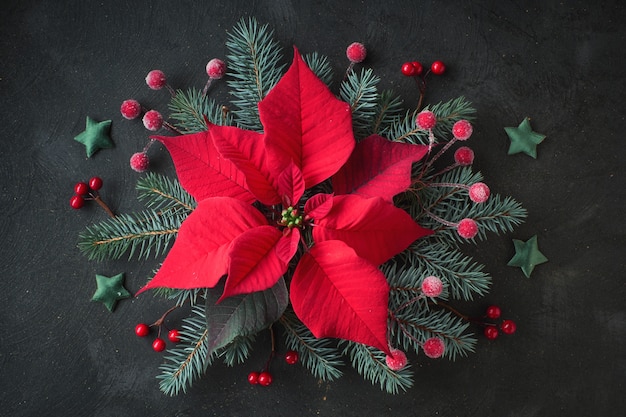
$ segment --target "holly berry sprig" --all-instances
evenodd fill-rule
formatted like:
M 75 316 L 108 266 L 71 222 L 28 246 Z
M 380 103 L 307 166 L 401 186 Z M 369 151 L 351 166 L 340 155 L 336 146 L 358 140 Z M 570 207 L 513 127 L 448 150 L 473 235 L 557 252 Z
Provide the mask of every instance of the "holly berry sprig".
M 496 305 L 491 305 L 486 308 L 484 316 L 477 318 L 473 318 L 463 314 L 446 304 L 440 302 L 436 305 L 443 307 L 464 320 L 478 325 L 483 327 L 483 333 L 486 338 L 490 340 L 494 340 L 499 337 L 500 331 L 507 335 L 511 335 L 515 333 L 517 329 L 515 321 L 508 319 L 504 319 L 498 322 L 499 319 L 501 319 L 502 311 L 500 307 Z
M 270 366 L 276 355 L 275 338 L 273 329 L 270 325 L 271 350 L 270 355 L 262 370 L 250 372 L 247 377 L 248 383 L 252 385 L 260 385 L 266 387 L 272 384 L 273 380 L 273 376 L 270 370 Z M 299 362 L 299 353 L 293 350 L 289 350 L 284 354 L 284 359 L 287 364 L 293 365 Z
M 180 306 L 174 306 L 165 312 L 160 318 L 150 325 L 144 323 L 140 323 L 135 326 L 135 334 L 139 337 L 145 337 L 149 335 L 152 327 L 158 328 L 157 336 L 152 343 L 152 349 L 157 352 L 162 352 L 166 347 L 166 341 L 161 336 L 162 327 L 165 327 L 164 321 L 170 313 Z M 173 328 L 168 330 L 167 339 L 173 343 L 177 343 L 181 341 L 180 337 L 180 333 L 178 329 Z
M 417 109 L 420 109 L 423 101 L 426 89 L 426 77 L 431 73 L 435 75 L 441 75 L 445 73 L 446 69 L 446 65 L 440 60 L 435 60 L 425 73 L 423 65 L 419 61 L 405 62 L 401 67 L 402 74 L 408 77 L 414 77 L 418 86 L 420 93 Z
M 75 184 L 74 189 L 75 195 L 70 198 L 70 206 L 74 209 L 81 209 L 84 205 L 86 201 L 95 201 L 99 206 L 103 208 L 108 215 L 112 218 L 116 216 L 106 203 L 102 199 L 99 194 L 99 190 L 103 187 L 103 180 L 99 177 L 96 176 L 91 178 L 88 182 L 79 182 Z

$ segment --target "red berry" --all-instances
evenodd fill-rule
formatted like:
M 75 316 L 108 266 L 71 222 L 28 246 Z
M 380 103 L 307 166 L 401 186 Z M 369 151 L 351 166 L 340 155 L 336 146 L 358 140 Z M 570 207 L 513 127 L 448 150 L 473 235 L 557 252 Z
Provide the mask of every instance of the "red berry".
M 402 74 L 406 76 L 412 76 L 416 75 L 416 69 L 412 64 L 411 62 L 407 62 L 402 65 L 401 70 Z
M 250 372 L 247 378 L 248 382 L 252 385 L 255 385 L 259 383 L 259 374 L 260 373 L 252 371 L 254 372 Z
M 489 340 L 493 340 L 497 338 L 499 334 L 498 329 L 493 325 L 486 325 L 484 329 L 484 334 Z
M 144 337 L 148 335 L 150 331 L 150 329 L 148 325 L 144 323 L 140 323 L 135 326 L 135 334 L 140 337 Z
M 491 319 L 498 319 L 501 315 L 501 311 L 500 307 L 495 305 L 492 305 L 487 308 L 486 313 L 486 317 L 487 317 Z
M 83 197 L 78 195 L 74 195 L 70 200 L 70 206 L 74 209 L 79 209 L 83 207 L 85 201 Z
M 177 329 L 173 329 L 168 332 L 168 338 L 171 342 L 176 343 L 180 342 L 180 333 Z
M 366 57 L 367 52 L 365 47 L 362 43 L 354 42 L 348 46 L 346 50 L 346 54 L 349 60 L 353 63 L 359 63 L 363 61 Z
M 444 354 L 445 350 L 445 345 L 442 339 L 438 337 L 431 337 L 424 342 L 422 349 L 427 357 L 435 359 L 440 357 Z
M 153 350 L 157 352 L 162 352 L 166 347 L 166 343 L 163 339 L 159 338 L 157 338 L 153 341 L 152 346 Z
M 431 129 L 435 126 L 437 121 L 435 115 L 432 111 L 424 110 L 417 114 L 416 123 L 419 128 L 427 130 Z
M 512 320 L 505 320 L 501 323 L 500 328 L 502 332 L 509 335 L 515 333 L 516 329 L 516 325 L 514 321 Z
M 157 131 L 162 127 L 163 121 L 162 115 L 158 111 L 154 110 L 150 110 L 145 113 L 142 120 L 145 128 L 151 131 Z
M 226 66 L 225 62 L 219 59 L 215 58 L 209 61 L 206 66 L 206 72 L 210 79 L 221 79 L 225 75 L 226 71 Z
M 100 189 L 102 187 L 103 183 L 102 179 L 99 177 L 92 177 L 89 181 L 89 186 L 92 190 L 96 191 Z
M 261 372 L 258 376 L 258 384 L 263 386 L 267 386 L 271 385 L 272 381 L 272 375 L 267 371 L 263 371 L 265 372 Z
M 421 63 L 417 61 L 416 61 L 411 62 L 411 63 L 415 70 L 415 71 L 414 75 L 419 76 L 423 73 L 423 67 Z
M 406 366 L 407 362 L 407 358 L 405 353 L 401 350 L 397 349 L 391 349 L 390 351 L 391 355 L 386 355 L 385 361 L 387 365 L 390 369 L 394 371 L 398 371 L 402 369 Z
M 80 182 L 76 184 L 74 188 L 75 193 L 80 196 L 87 195 L 89 192 L 89 187 L 86 183 L 82 182 Z
M 121 106 L 120 111 L 123 117 L 130 120 L 138 117 L 141 113 L 142 108 L 139 102 L 133 99 L 128 99 L 123 102 Z
M 431 69 L 432 73 L 436 75 L 440 75 L 444 73 L 446 69 L 446 68 L 445 64 L 441 61 L 437 60 L 439 61 L 434 61 L 431 65 Z
M 440 278 L 433 276 L 427 276 L 423 281 L 421 287 L 422 293 L 428 297 L 437 297 L 442 294 L 443 288 L 443 284 Z
M 474 220 L 469 218 L 465 218 L 458 223 L 457 227 L 457 231 L 460 236 L 466 239 L 471 239 L 476 236 L 478 232 L 478 228 L 477 224 Z
M 471 136 L 473 132 L 473 128 L 470 122 L 466 120 L 459 120 L 453 125 L 452 132 L 453 136 L 458 140 L 465 141 Z
M 489 198 L 490 194 L 490 190 L 488 186 L 482 182 L 478 182 L 469 187 L 469 196 L 471 200 L 475 203 L 484 203 Z
M 130 161 L 130 166 L 134 171 L 139 172 L 144 172 L 148 169 L 149 165 L 149 159 L 146 152 L 137 152 L 131 156 Z
M 285 359 L 286 363 L 292 365 L 297 363 L 299 359 L 299 356 L 297 352 L 292 350 L 289 350 L 285 355 Z
M 467 166 L 472 165 L 474 158 L 474 154 L 473 150 L 468 147 L 460 147 L 455 151 L 454 158 L 456 163 L 462 166 Z
M 147 75 L 145 80 L 150 89 L 157 90 L 163 88 L 166 84 L 166 76 L 162 71 L 158 70 L 151 70 Z

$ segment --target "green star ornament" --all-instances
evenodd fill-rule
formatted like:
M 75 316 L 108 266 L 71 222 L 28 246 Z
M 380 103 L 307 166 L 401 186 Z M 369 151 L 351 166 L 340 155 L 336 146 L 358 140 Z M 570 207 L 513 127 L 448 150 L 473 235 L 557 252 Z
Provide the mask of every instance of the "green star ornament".
M 508 153 L 510 155 L 522 152 L 536 159 L 537 155 L 536 146 L 544 140 L 546 136 L 533 131 L 530 125 L 530 118 L 525 118 L 518 127 L 506 127 L 504 128 L 511 142 Z
M 91 301 L 96 301 L 101 302 L 106 306 L 109 311 L 113 311 L 118 300 L 119 300 L 131 297 L 131 293 L 126 290 L 123 285 L 124 279 L 124 274 L 121 273 L 112 277 L 108 277 L 96 274 L 97 289 L 93 296 Z
M 99 149 L 112 148 L 114 145 L 109 136 L 110 127 L 112 122 L 111 120 L 101 121 L 103 122 L 97 122 L 89 117 L 86 117 L 86 126 L 85 130 L 73 139 L 85 145 L 86 149 L 87 157 L 90 157 L 98 151 Z
M 525 242 L 519 240 L 513 239 L 516 252 L 512 259 L 508 262 L 508 266 L 520 267 L 527 278 L 529 278 L 535 266 L 547 262 L 548 260 L 539 250 L 537 241 L 537 237 L 536 235 Z

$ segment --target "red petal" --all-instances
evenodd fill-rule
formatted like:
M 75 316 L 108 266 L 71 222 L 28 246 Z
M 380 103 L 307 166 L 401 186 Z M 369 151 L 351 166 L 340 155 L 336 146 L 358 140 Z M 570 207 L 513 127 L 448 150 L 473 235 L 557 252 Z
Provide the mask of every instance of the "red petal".
M 245 176 L 234 164 L 219 154 L 208 132 L 171 137 L 154 137 L 166 146 L 174 162 L 178 178 L 184 188 L 198 201 L 212 197 L 230 197 L 250 203 L 254 202 L 255 198 L 248 190 L 246 185 Z
M 281 196 L 287 199 L 284 203 L 285 206 L 296 206 L 305 191 L 305 186 L 301 172 L 295 164 L 292 161 L 279 176 L 278 187 Z
M 183 223 L 173 246 L 155 277 L 138 292 L 142 292 L 150 288 L 163 287 L 186 289 L 196 288 L 213 287 L 227 271 L 228 261 L 228 251 L 232 241 L 249 229 L 267 224 L 266 220 L 260 212 L 250 205 L 239 200 L 231 198 L 220 197 L 206 199 L 199 202 L 196 208 Z
M 329 178 L 347 161 L 355 145 L 349 104 L 337 99 L 323 82 L 319 80 L 302 59 L 294 47 L 294 58 L 291 67 L 276 85 L 258 105 L 261 120 L 265 133 L 265 144 L 268 151 L 268 163 L 272 172 L 281 172 L 293 161 L 302 173 L 307 189 Z
M 306 201 L 304 208 L 306 215 L 313 219 L 320 219 L 325 216 L 329 213 L 332 207 L 333 203 L 333 194 L 324 194 L 320 193 L 313 196 Z
M 266 165 L 267 161 L 265 148 L 262 135 L 256 132 L 229 126 L 209 125 L 209 132 L 217 149 L 222 156 L 230 161 L 245 175 L 247 188 L 261 202 L 266 205 L 272 205 L 280 203 L 280 198 L 273 183 L 275 181 Z
M 377 135 L 371 135 L 356 145 L 355 149 L 347 163 L 332 177 L 333 189 L 338 194 L 356 194 L 366 197 L 381 197 L 391 203 L 393 196 L 407 189 L 411 183 L 411 172 L 413 163 L 420 160 L 427 152 L 428 147 L 423 145 L 416 145 L 393 142 Z
M 346 243 L 355 250 L 357 254 L 376 265 L 380 265 L 404 250 L 417 239 L 433 233 L 432 231 L 421 227 L 403 210 L 396 207 L 381 198 L 365 198 L 352 194 L 333 197 L 333 207 L 328 215 L 316 222 L 316 227 L 313 228 L 313 237 L 316 243 L 328 240 L 340 240 Z
M 380 270 L 370 263 L 357 255 L 355 251 L 341 241 L 326 241 L 315 245 L 303 255 L 294 273 L 290 288 L 290 297 L 295 313 L 317 338 L 334 337 L 350 340 L 375 347 L 390 354 L 387 337 L 388 285 L 385 277 Z
M 292 243 L 293 233 L 285 236 L 274 226 L 261 226 L 249 230 L 237 237 L 232 243 L 229 254 L 228 276 L 223 294 L 220 300 L 235 295 L 262 291 L 273 286 L 286 271 L 289 262 L 297 250 L 297 240 L 295 247 Z M 299 240 L 299 230 L 297 234 Z

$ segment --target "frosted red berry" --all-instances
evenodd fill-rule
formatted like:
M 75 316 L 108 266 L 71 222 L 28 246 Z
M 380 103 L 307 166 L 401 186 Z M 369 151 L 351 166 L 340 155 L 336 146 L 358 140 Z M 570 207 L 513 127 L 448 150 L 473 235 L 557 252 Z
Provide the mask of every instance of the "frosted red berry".
M 159 338 L 157 338 L 153 341 L 152 345 L 152 349 L 157 352 L 162 352 L 166 347 L 166 343 L 163 339 Z
M 484 329 L 484 334 L 487 339 L 492 340 L 496 339 L 498 337 L 499 333 L 497 328 L 493 325 L 486 325 Z
M 442 294 L 443 288 L 443 284 L 440 278 L 433 276 L 427 276 L 423 281 L 421 287 L 423 294 L 428 297 L 437 297 Z
M 154 110 L 149 110 L 151 111 L 146 112 L 142 120 L 145 128 L 151 131 L 156 131 L 161 128 L 163 123 L 163 119 L 161 115 L 158 111 Z
M 435 114 L 431 111 L 427 110 L 424 110 L 417 114 L 416 123 L 419 128 L 427 130 L 433 128 L 436 124 L 436 118 Z
M 459 120 L 453 125 L 452 132 L 453 136 L 458 140 L 464 141 L 468 139 L 472 134 L 473 128 L 470 122 L 466 120 Z
M 135 334 L 139 337 L 143 337 L 147 336 L 150 332 L 150 329 L 148 325 L 144 323 L 140 323 L 135 326 Z
M 254 371 L 249 373 L 247 379 L 248 381 L 251 385 L 255 385 L 259 383 L 258 378 L 259 380 L 259 373 Z
M 391 349 L 390 352 L 392 354 L 386 356 L 385 360 L 387 365 L 390 369 L 394 371 L 398 371 L 404 368 L 408 362 L 406 355 L 402 350 L 396 349 Z
M 492 305 L 487 308 L 486 313 L 486 317 L 487 317 L 491 319 L 498 319 L 501 315 L 501 311 L 500 307 L 495 305 Z
M 171 342 L 176 343 L 180 342 L 180 334 L 179 330 L 175 329 L 173 329 L 168 332 L 168 338 Z
M 165 74 L 159 70 L 151 70 L 147 75 L 145 80 L 147 85 L 154 90 L 158 90 L 164 87 L 167 82 Z
M 99 177 L 92 177 L 89 181 L 89 186 L 91 189 L 96 191 L 102 188 L 103 184 L 103 182 L 101 178 Z
M 457 231 L 460 236 L 466 239 L 471 239 L 476 236 L 478 232 L 478 228 L 477 224 L 474 220 L 469 218 L 465 218 L 458 223 L 457 227 Z
M 299 359 L 299 356 L 297 352 L 292 350 L 289 350 L 285 355 L 285 360 L 287 364 L 292 365 L 297 363 Z
M 74 209 L 79 209 L 83 207 L 85 201 L 83 197 L 78 195 L 75 195 L 70 198 L 70 206 Z
M 500 328 L 502 332 L 509 335 L 515 333 L 516 329 L 516 323 L 512 320 L 505 320 L 501 323 Z
M 133 99 L 129 99 L 124 101 L 123 101 L 121 106 L 120 111 L 123 117 L 130 120 L 137 118 L 141 114 L 142 108 L 139 102 Z
M 89 187 L 87 183 L 83 182 L 80 182 L 75 185 L 74 190 L 77 195 L 82 196 L 87 195 L 89 192 Z
M 367 52 L 365 47 L 362 43 L 354 42 L 348 46 L 346 50 L 346 55 L 349 60 L 353 63 L 359 63 L 366 59 Z
M 490 190 L 488 186 L 482 182 L 478 182 L 470 186 L 468 193 L 471 200 L 475 203 L 483 203 L 488 200 L 490 194 Z
M 431 65 L 431 72 L 436 75 L 441 75 L 445 72 L 446 68 L 445 64 L 441 61 L 437 60 L 438 61 L 434 61 Z
M 414 66 L 413 66 L 411 62 L 407 62 L 402 65 L 401 70 L 402 74 L 406 76 L 415 76 L 416 74 L 416 70 Z
M 468 147 L 460 147 L 455 151 L 454 156 L 455 162 L 459 165 L 464 166 L 468 166 L 473 164 L 474 158 L 474 154 L 473 150 Z
M 422 348 L 426 356 L 434 359 L 439 358 L 444 355 L 445 349 L 445 345 L 442 339 L 437 337 L 431 337 L 424 342 Z
M 423 72 L 423 67 L 421 63 L 417 61 L 415 61 L 411 62 L 411 64 L 414 68 L 415 70 L 414 75 L 416 76 L 420 76 Z
M 134 171 L 139 172 L 144 172 L 148 169 L 149 165 L 149 158 L 145 152 L 137 152 L 131 156 L 130 161 L 130 166 Z
M 273 381 L 272 375 L 267 371 L 262 371 L 258 376 L 258 384 L 262 386 L 270 386 Z
M 210 79 L 221 79 L 225 75 L 226 71 L 226 66 L 225 62 L 218 58 L 214 58 L 209 61 L 206 66 L 206 72 Z

